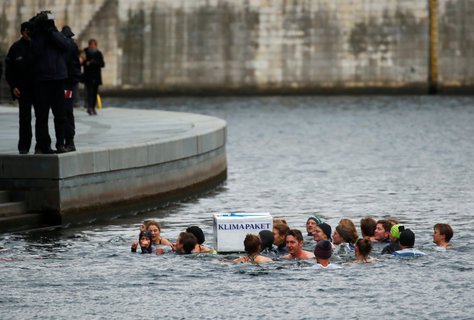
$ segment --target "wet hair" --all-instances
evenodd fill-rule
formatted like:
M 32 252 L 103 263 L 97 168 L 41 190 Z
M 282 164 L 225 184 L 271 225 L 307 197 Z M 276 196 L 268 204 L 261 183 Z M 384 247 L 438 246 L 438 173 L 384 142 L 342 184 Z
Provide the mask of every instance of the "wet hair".
M 386 232 L 390 232 L 391 228 L 394 224 L 393 225 L 390 221 L 386 220 L 378 220 L 376 224 L 381 224 L 383 227 L 385 231 Z
M 291 236 L 292 236 L 299 242 L 305 241 L 303 240 L 303 236 L 300 230 L 296 229 L 290 229 L 286 235 L 286 237 Z
M 356 241 L 355 246 L 357 247 L 359 252 L 363 257 L 367 257 L 370 253 L 372 249 L 372 243 L 369 239 L 365 238 L 361 238 Z
M 279 235 L 282 236 L 287 234 L 290 230 L 290 229 L 287 224 L 281 223 L 276 223 L 278 224 L 274 224 L 273 227 L 274 229 L 278 230 Z
M 196 238 L 193 233 L 185 232 L 181 232 L 178 237 L 178 241 L 181 245 L 182 243 L 183 249 L 185 254 L 191 254 L 194 249 L 197 243 L 198 243 Z
M 186 232 L 192 233 L 196 237 L 198 244 L 202 245 L 205 241 L 205 237 L 203 232 L 202 229 L 197 226 L 191 226 L 186 229 Z
M 288 226 L 288 224 L 286 220 L 284 219 L 279 218 L 275 218 L 274 220 L 273 218 L 273 224 L 275 225 L 279 224 L 283 224 Z
M 405 230 L 401 232 L 399 241 L 400 245 L 404 247 L 411 248 L 414 246 L 415 242 L 415 234 L 409 229 L 405 229 Z
M 259 253 L 260 251 L 261 245 L 261 241 L 259 236 L 252 234 L 247 234 L 244 240 L 244 247 L 247 254 Z
M 265 250 L 266 249 L 271 250 L 273 246 L 274 239 L 274 235 L 272 231 L 268 230 L 263 230 L 259 232 L 259 236 L 261 241 L 261 251 Z
M 358 234 L 355 225 L 352 220 L 348 219 L 341 219 L 337 227 L 336 226 L 336 230 L 339 234 L 344 240 L 345 242 L 349 243 L 354 244 L 358 238 Z
M 446 242 L 449 242 L 453 235 L 454 234 L 452 228 L 449 224 L 439 223 L 438 223 L 434 225 L 434 229 L 438 229 L 440 234 L 443 235 L 445 235 L 445 238 Z
M 386 220 L 390 222 L 392 226 L 397 224 L 401 224 L 400 223 L 399 219 L 398 219 L 391 217 Z
M 314 250 L 314 254 L 317 259 L 328 259 L 331 257 L 332 253 L 332 245 L 330 241 L 326 240 L 322 240 L 317 243 Z
M 148 220 L 144 221 L 144 224 L 147 230 L 151 225 L 157 226 L 157 227 L 161 234 L 161 227 L 159 223 L 157 221 L 153 220 Z
M 374 233 L 377 223 L 372 217 L 365 217 L 360 220 L 360 225 L 362 236 L 363 237 L 373 237 L 374 235 Z

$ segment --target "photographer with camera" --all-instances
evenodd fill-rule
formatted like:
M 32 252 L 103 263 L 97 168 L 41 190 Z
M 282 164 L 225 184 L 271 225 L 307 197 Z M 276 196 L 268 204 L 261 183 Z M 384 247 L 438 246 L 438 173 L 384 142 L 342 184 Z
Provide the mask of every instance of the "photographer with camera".
M 30 20 L 32 29 L 31 36 L 31 48 L 33 69 L 34 89 L 34 107 L 36 119 L 36 123 L 35 130 L 37 143 L 35 149 L 35 154 L 52 154 L 51 143 L 48 126 L 49 108 L 53 111 L 56 139 L 56 153 L 63 153 L 68 151 L 64 145 L 65 137 L 65 122 L 64 97 L 64 83 L 68 76 L 66 61 L 65 56 L 70 49 L 70 45 L 66 37 L 58 31 L 55 25 L 53 14 L 49 11 L 42 11 Z

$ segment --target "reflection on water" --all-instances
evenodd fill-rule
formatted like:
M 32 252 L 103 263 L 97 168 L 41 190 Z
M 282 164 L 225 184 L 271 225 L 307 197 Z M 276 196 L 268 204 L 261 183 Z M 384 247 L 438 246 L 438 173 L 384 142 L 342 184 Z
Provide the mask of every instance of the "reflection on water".
M 207 114 L 226 119 L 228 126 L 228 180 L 219 187 L 202 196 L 144 213 L 90 226 L 73 226 L 62 229 L 0 236 L 0 284 L 4 291 L 0 296 L 1 319 L 56 318 L 111 318 L 126 319 L 138 316 L 175 319 L 258 318 L 288 318 L 292 319 L 331 318 L 377 319 L 381 318 L 466 319 L 472 317 L 473 267 L 472 213 L 474 209 L 474 97 L 399 96 L 395 97 L 227 97 L 223 98 L 110 99 L 105 101 L 107 106 L 157 109 Z M 344 269 L 327 272 L 312 270 L 308 262 L 280 261 L 263 266 L 224 263 L 224 256 L 154 256 L 129 253 L 129 243 L 136 238 L 139 224 L 146 218 L 158 218 L 162 224 L 164 236 L 173 240 L 187 225 L 196 224 L 203 228 L 208 243 L 212 243 L 212 213 L 228 211 L 248 211 L 271 212 L 273 216 L 285 217 L 291 226 L 303 230 L 308 215 L 316 213 L 334 227 L 341 217 L 353 218 L 357 225 L 361 216 L 372 215 L 377 218 L 395 216 L 416 233 L 416 246 L 429 256 L 412 260 L 384 258 L 372 265 L 351 265 L 340 261 Z M 454 227 L 454 249 L 446 252 L 434 251 L 431 242 L 432 226 L 438 222 L 448 222 Z

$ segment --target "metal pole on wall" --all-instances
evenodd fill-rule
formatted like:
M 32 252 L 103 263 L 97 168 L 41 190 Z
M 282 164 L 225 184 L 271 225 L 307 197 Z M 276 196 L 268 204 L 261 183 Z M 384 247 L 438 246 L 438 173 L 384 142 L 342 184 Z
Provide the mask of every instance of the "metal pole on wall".
M 438 33 L 437 26 L 438 28 L 437 19 L 437 0 L 429 0 L 429 18 L 430 38 L 429 69 L 429 94 L 436 94 L 438 90 L 438 66 L 437 45 Z

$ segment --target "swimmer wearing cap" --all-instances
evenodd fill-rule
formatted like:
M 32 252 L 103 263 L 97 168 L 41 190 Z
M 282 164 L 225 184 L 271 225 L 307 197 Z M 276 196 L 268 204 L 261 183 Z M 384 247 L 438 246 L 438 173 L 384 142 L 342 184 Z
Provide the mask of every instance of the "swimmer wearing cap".
M 314 230 L 316 226 L 322 222 L 320 218 L 314 215 L 310 215 L 312 216 L 309 216 L 306 223 L 306 227 L 307 235 L 309 236 L 313 236 Z
M 145 230 L 146 231 L 141 231 L 139 235 L 139 239 L 138 244 L 140 245 L 141 253 L 143 254 L 148 253 L 152 253 L 152 236 L 150 232 Z M 131 248 L 131 252 L 137 252 L 137 247 L 132 244 Z

